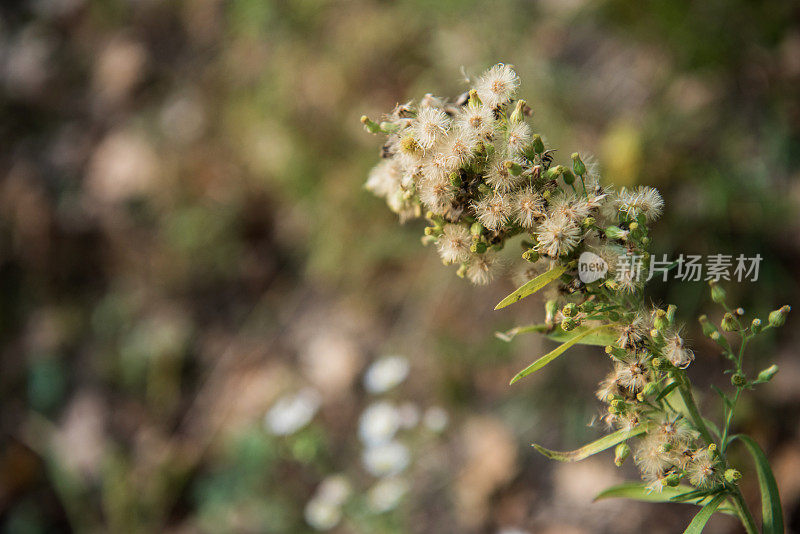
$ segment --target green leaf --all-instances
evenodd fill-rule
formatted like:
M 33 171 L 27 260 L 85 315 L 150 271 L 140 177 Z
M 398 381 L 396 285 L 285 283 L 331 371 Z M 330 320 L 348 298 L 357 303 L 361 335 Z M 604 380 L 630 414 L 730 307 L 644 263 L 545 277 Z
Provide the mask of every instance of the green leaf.
M 700 534 L 708 521 L 717 509 L 727 497 L 723 494 L 719 494 L 703 507 L 690 523 L 684 532 L 684 534 Z
M 741 434 L 731 436 L 731 440 L 740 439 L 750 453 L 755 462 L 761 495 L 762 503 L 762 522 L 764 534 L 784 534 L 783 516 L 777 484 L 767 458 L 760 446 L 751 437 Z
M 566 266 L 557 266 L 552 269 L 540 275 L 524 284 L 501 301 L 494 309 L 498 310 L 516 302 L 538 291 L 562 275 L 566 270 Z
M 547 449 L 537 444 L 532 444 L 537 451 L 549 458 L 564 462 L 568 462 L 579 461 L 616 445 L 630 438 L 646 432 L 648 428 L 648 424 L 642 424 L 630 430 L 619 430 L 611 434 L 605 436 L 578 449 L 571 451 L 560 452 Z
M 677 381 L 673 381 L 664 388 L 657 396 L 655 400 L 657 402 L 668 395 L 679 385 Z
M 569 341 L 573 337 L 591 329 L 591 326 L 580 326 L 569 332 L 564 331 L 560 326 L 549 326 L 545 324 L 535 324 L 533 325 L 515 327 L 505 332 L 495 332 L 495 336 L 499 339 L 508 342 L 512 341 L 517 335 L 534 332 L 543 334 L 549 339 L 559 342 Z M 578 344 L 586 345 L 603 346 L 610 345 L 615 342 L 616 337 L 612 331 L 594 333 L 581 339 Z
M 596 496 L 594 500 L 597 501 L 609 498 L 624 498 L 644 502 L 660 503 L 661 502 L 682 502 L 675 499 L 694 491 L 693 487 L 686 485 L 679 485 L 675 487 L 665 486 L 661 492 L 652 491 L 647 489 L 646 485 L 640 482 L 629 482 L 608 488 Z M 736 516 L 736 510 L 729 503 L 724 503 L 717 510 L 724 513 Z M 702 506 L 707 499 L 707 495 L 698 498 L 682 501 L 690 504 Z
M 530 374 L 540 369 L 559 356 L 582 339 L 601 330 L 610 328 L 608 324 L 589 329 L 573 337 L 569 340 L 540 358 L 514 376 L 514 378 L 510 381 L 510 385 Z

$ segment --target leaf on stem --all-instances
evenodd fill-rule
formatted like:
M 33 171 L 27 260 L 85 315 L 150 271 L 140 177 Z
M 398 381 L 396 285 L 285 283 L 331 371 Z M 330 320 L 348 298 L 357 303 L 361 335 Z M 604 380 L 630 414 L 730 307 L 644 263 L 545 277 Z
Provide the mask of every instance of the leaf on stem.
M 675 500 L 680 497 L 694 491 L 693 487 L 686 485 L 679 485 L 674 487 L 666 486 L 659 492 L 649 490 L 645 484 L 640 482 L 629 482 L 608 488 L 597 495 L 593 501 L 597 501 L 609 498 L 625 498 L 638 501 L 655 503 L 666 502 L 683 502 L 690 504 L 701 506 L 705 504 L 709 496 L 706 495 L 683 501 Z M 727 503 L 723 503 L 717 511 L 732 515 L 736 515 L 735 509 Z
M 514 376 L 510 383 L 510 385 L 536 371 L 540 369 L 562 354 L 568 349 L 590 335 L 611 327 L 608 325 L 604 325 L 586 330 L 570 339 L 561 345 L 540 358 Z
M 532 445 L 540 453 L 549 458 L 564 462 L 568 462 L 579 461 L 616 445 L 630 438 L 646 432 L 648 428 L 648 424 L 642 424 L 630 430 L 619 430 L 592 442 L 576 450 L 560 452 L 547 449 L 537 444 Z
M 700 534 L 708 521 L 726 498 L 725 494 L 719 494 L 703 507 L 697 515 L 693 519 L 684 532 L 684 534 Z
M 760 446 L 751 437 L 741 434 L 731 436 L 730 442 L 738 438 L 749 451 L 755 462 L 761 495 L 762 505 L 762 521 L 764 534 L 784 534 L 783 516 L 777 484 L 767 458 Z
M 574 336 L 579 335 L 593 328 L 590 326 L 580 326 L 569 332 L 564 331 L 560 326 L 556 326 L 552 327 L 545 324 L 536 324 L 525 326 L 519 326 L 503 332 L 495 332 L 495 336 L 499 339 L 508 342 L 512 341 L 517 335 L 534 332 L 543 334 L 549 339 L 559 342 L 565 342 L 570 340 Z M 617 337 L 610 331 L 598 332 L 581 339 L 578 343 L 584 345 L 605 346 L 613 344 Z
M 524 284 L 501 301 L 494 309 L 498 310 L 516 302 L 538 291 L 561 276 L 566 270 L 566 266 L 557 266 L 552 269 L 540 275 Z

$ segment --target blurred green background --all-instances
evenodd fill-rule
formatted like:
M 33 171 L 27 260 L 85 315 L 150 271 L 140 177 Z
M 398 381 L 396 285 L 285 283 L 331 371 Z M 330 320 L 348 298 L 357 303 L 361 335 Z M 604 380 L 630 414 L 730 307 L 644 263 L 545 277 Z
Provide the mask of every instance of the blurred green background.
M 334 532 L 634 533 L 680 532 L 693 511 L 687 506 L 590 501 L 605 486 L 636 475 L 630 465 L 617 470 L 606 454 L 576 465 L 553 465 L 527 446 L 532 440 L 566 450 L 598 436 L 603 429 L 587 426 L 599 409 L 592 393 L 607 364 L 596 350 L 576 351 L 538 376 L 509 388 L 507 379 L 549 345 L 531 336 L 503 344 L 492 332 L 542 317 L 537 301 L 493 313 L 493 305 L 514 288 L 513 276 L 480 289 L 461 281 L 419 242 L 421 222 L 400 226 L 384 205 L 361 188 L 383 142 L 363 131 L 358 117 L 388 112 L 395 104 L 430 93 L 455 97 L 465 89 L 464 73 L 472 77 L 498 61 L 514 64 L 534 113 L 533 129 L 546 135 L 562 164 L 573 151 L 595 154 L 609 183 L 655 185 L 668 203 L 654 236 L 655 254 L 762 254 L 759 282 L 727 285 L 733 301 L 760 316 L 783 304 L 798 305 L 800 248 L 800 4 L 788 1 L 682 1 L 564 0 L 494 2 L 190 0 L 33 0 L 2 2 L 0 25 L 0 532 L 308 532 L 325 517 Z M 786 327 L 751 351 L 751 370 L 776 362 L 782 369 L 772 384 L 749 395 L 735 424 L 757 437 L 774 462 L 790 531 L 800 533 L 800 372 L 798 322 L 791 315 Z M 725 386 L 724 363 L 697 331 L 695 317 L 710 306 L 703 283 L 652 283 L 652 301 L 676 303 L 699 356 L 693 369 L 709 414 L 720 417 L 709 384 Z M 400 438 L 411 458 L 401 473 L 378 477 L 365 468 L 358 431 L 364 409 L 377 401 L 404 408 Z M 277 436 L 264 415 L 299 391 L 311 392 L 307 421 L 295 432 Z M 365 387 L 364 373 L 372 361 L 397 354 L 411 367 L 405 382 L 377 395 Z M 321 482 L 336 474 L 346 479 L 350 497 L 315 514 Z M 745 496 L 758 503 L 752 468 L 741 458 Z M 708 532 L 738 532 L 736 523 L 723 517 L 710 522 Z

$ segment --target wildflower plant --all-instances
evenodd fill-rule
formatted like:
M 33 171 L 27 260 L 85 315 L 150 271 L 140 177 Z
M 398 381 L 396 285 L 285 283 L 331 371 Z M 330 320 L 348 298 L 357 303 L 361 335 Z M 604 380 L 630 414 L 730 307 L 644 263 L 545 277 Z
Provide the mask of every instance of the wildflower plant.
M 469 90 L 454 101 L 427 94 L 420 101 L 399 105 L 379 122 L 361 117 L 367 131 L 387 136 L 380 161 L 371 172 L 365 187 L 384 200 L 402 221 L 424 216 L 427 223 L 422 242 L 435 246 L 444 264 L 457 265 L 457 274 L 476 284 L 488 284 L 503 266 L 497 253 L 513 238 L 521 236 L 526 282 L 497 305 L 498 310 L 549 286 L 553 298 L 546 300 L 544 324 L 519 327 L 497 336 L 507 341 L 522 333 L 538 332 L 562 344 L 512 377 L 512 384 L 549 364 L 576 344 L 603 346 L 611 370 L 598 386 L 597 397 L 604 405 L 603 419 L 611 433 L 574 451 L 560 452 L 533 445 L 543 455 L 559 461 L 577 461 L 614 447 L 617 467 L 630 456 L 644 480 L 607 489 L 598 498 L 623 497 L 653 502 L 685 502 L 702 507 L 685 532 L 699 532 L 715 512 L 737 515 L 748 533 L 759 531 L 737 485 L 742 473 L 728 461 L 728 447 L 739 441 L 754 457 L 762 498 L 762 532 L 783 533 L 783 519 L 776 483 L 764 452 L 750 436 L 732 433 L 731 424 L 741 394 L 771 379 L 778 370 L 774 365 L 753 376 L 745 370 L 745 348 L 754 337 L 783 324 L 790 309 L 787 305 L 771 313 L 765 322 L 758 318 L 747 321 L 744 310 L 729 308 L 723 287 L 711 281 L 711 299 L 725 311 L 719 328 L 704 315 L 699 319 L 703 330 L 730 363 L 731 392 L 716 389 L 723 403 L 724 418 L 719 426 L 700 414 L 687 371 L 695 355 L 684 341 L 674 305 L 663 307 L 646 304 L 639 269 L 625 268 L 624 257 L 642 258 L 640 269 L 646 272 L 650 259 L 649 225 L 659 218 L 665 203 L 653 187 L 620 188 L 602 184 L 595 165 L 575 152 L 570 166 L 554 164 L 553 151 L 528 122 L 532 112 L 525 100 L 516 98 L 520 80 L 510 65 L 497 64 L 480 76 Z M 598 260 L 609 272 L 580 277 L 579 267 L 585 260 Z

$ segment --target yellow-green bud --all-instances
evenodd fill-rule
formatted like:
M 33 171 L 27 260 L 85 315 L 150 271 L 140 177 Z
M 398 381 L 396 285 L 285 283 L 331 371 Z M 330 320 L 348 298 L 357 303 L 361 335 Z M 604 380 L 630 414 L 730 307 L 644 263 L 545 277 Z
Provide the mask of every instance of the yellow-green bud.
M 467 270 L 467 265 L 463 263 L 461 263 L 456 273 L 459 278 L 464 278 L 466 274 Z
M 480 107 L 482 103 L 478 95 L 478 91 L 472 88 L 469 92 L 469 98 L 468 105 L 473 109 Z
M 728 332 L 732 332 L 737 330 L 737 321 L 731 313 L 726 312 L 721 322 L 722 330 Z
M 543 154 L 545 147 L 542 138 L 539 134 L 534 134 L 532 137 L 531 145 L 533 149 L 536 154 Z
M 561 324 L 561 328 L 565 331 L 569 331 L 573 330 L 578 326 L 576 322 L 576 321 L 570 318 L 566 318 L 568 319 L 563 320 Z
M 554 300 L 548 300 L 545 305 L 545 309 L 546 313 L 545 322 L 548 324 L 552 324 L 556 313 L 558 308 L 558 301 Z
M 375 134 L 379 133 L 383 133 L 379 124 L 373 121 L 367 116 L 363 115 L 360 120 L 363 125 L 364 125 L 365 129 L 371 133 Z
M 583 221 L 583 226 L 591 226 L 595 224 L 596 223 L 596 219 L 591 216 L 587 216 Z
M 627 238 L 628 232 L 623 230 L 616 226 L 610 225 L 605 230 L 605 235 L 611 239 L 623 239 L 623 240 Z
M 580 176 L 586 174 L 586 167 L 584 163 L 581 159 L 578 153 L 572 153 L 571 157 L 573 161 L 573 170 L 575 174 Z
M 731 384 L 737 388 L 741 388 L 747 385 L 747 380 L 746 376 L 741 373 L 736 373 L 731 376 Z
M 574 303 L 567 303 L 562 309 L 562 314 L 565 316 L 570 317 L 574 317 L 577 312 L 577 309 Z
M 564 181 L 566 185 L 571 185 L 575 182 L 575 177 L 574 173 L 570 170 L 565 168 L 562 168 L 562 176 Z
M 636 222 L 631 222 L 629 226 L 629 230 L 632 231 L 634 231 L 638 229 L 639 228 L 639 224 Z
M 742 474 L 736 469 L 730 468 L 725 471 L 724 476 L 727 482 L 732 484 L 742 478 Z
M 627 457 L 630 456 L 631 450 L 627 443 L 622 443 L 618 444 L 615 450 L 615 457 L 614 462 L 617 467 L 621 467 Z
M 485 242 L 481 241 L 475 241 L 471 244 L 470 249 L 470 251 L 474 253 L 481 254 L 487 251 L 487 245 Z
M 522 257 L 524 259 L 529 262 L 534 262 L 538 261 L 539 257 L 540 257 L 537 251 L 532 248 L 523 252 Z
M 473 236 L 477 236 L 481 235 L 484 229 L 483 225 L 478 222 L 476 222 L 472 224 L 470 228 L 470 232 Z
M 708 319 L 707 315 L 702 315 L 697 319 L 700 323 L 702 328 L 703 334 L 709 337 L 713 334 L 717 332 L 716 328 Z
M 790 306 L 784 305 L 783 307 L 770 313 L 768 318 L 769 322 L 769 326 L 774 327 L 780 327 L 785 323 L 786 317 L 791 310 Z
M 512 124 L 518 123 L 523 121 L 524 113 L 524 109 L 526 105 L 526 100 L 521 99 L 516 102 L 515 107 L 509 118 L 509 122 Z
M 519 176 L 523 171 L 523 169 L 521 165 L 515 162 L 507 160 L 502 164 L 508 171 L 511 175 L 515 176 Z
M 452 186 L 456 188 L 460 188 L 462 184 L 462 181 L 460 175 L 456 172 L 454 172 L 450 174 L 450 182 Z
M 751 331 L 753 334 L 757 334 L 761 332 L 762 328 L 762 323 L 760 319 L 756 318 L 752 320 L 751 327 L 750 326 Z
M 660 332 L 666 329 L 669 325 L 669 321 L 668 321 L 666 312 L 662 309 L 658 309 L 655 314 L 654 321 L 654 325 L 656 330 Z
M 757 382 L 761 382 L 761 383 L 770 381 L 775 375 L 779 370 L 778 366 L 773 364 L 769 367 L 763 370 L 758 374 L 757 378 Z
M 716 303 L 724 303 L 726 296 L 726 292 L 716 281 L 712 280 L 708 282 L 711 288 L 711 294 L 712 300 Z
M 670 304 L 667 308 L 666 317 L 669 322 L 670 325 L 673 325 L 675 322 L 675 315 L 677 310 L 677 306 Z
M 681 479 L 681 475 L 676 473 L 670 473 L 663 481 L 665 485 L 671 487 L 675 487 L 679 484 Z

